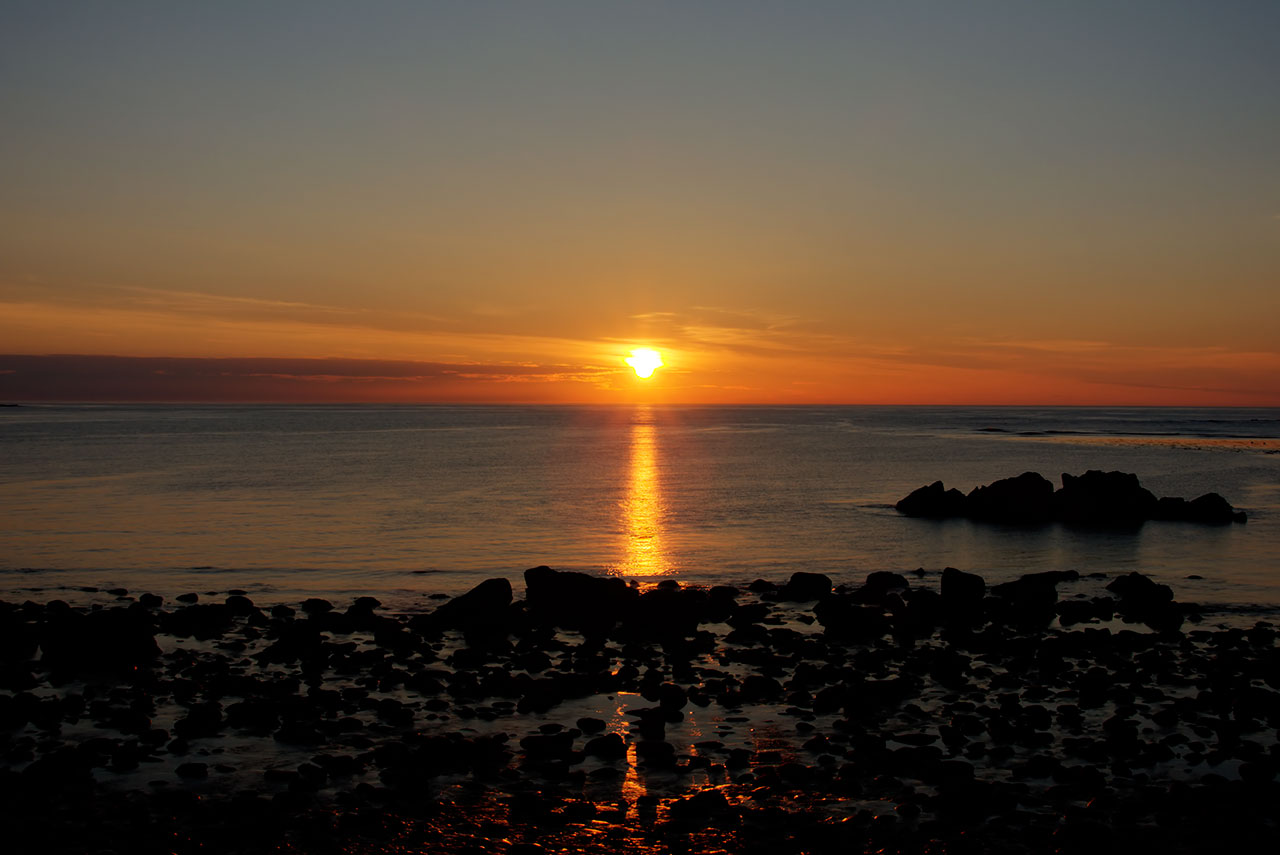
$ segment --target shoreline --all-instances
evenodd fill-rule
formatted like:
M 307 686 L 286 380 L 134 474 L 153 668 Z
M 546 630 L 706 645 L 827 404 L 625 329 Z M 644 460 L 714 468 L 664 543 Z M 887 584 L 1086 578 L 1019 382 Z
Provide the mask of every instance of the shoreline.
M 863 585 L 836 588 L 815 573 L 741 590 L 665 585 L 632 595 L 600 578 L 545 570 L 515 601 L 509 582 L 492 580 L 424 615 L 384 615 L 374 601 L 261 608 L 242 594 L 179 604 L 144 595 L 130 605 L 78 608 L 56 603 L 0 606 L 6 643 L 0 710 L 6 736 L 2 775 L 8 828 L 36 834 L 27 851 L 113 851 L 132 833 L 131 851 L 401 851 L 410 844 L 441 852 L 636 851 L 1094 851 L 1131 844 L 1193 852 L 1274 845 L 1280 833 L 1268 810 L 1278 793 L 1280 701 L 1275 627 L 1201 629 L 1166 587 L 1112 576 L 1102 596 L 1078 596 L 1078 574 L 1036 574 L 989 589 L 977 575 L 948 571 L 938 592 L 897 574 L 873 573 Z

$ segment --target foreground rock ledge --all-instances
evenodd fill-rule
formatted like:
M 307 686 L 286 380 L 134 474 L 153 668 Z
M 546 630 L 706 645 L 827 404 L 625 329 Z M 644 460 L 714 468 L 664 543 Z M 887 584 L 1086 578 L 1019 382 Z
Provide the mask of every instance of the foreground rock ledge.
M 963 518 L 996 523 L 1039 523 L 1056 522 L 1109 526 L 1134 526 L 1149 520 L 1183 521 L 1213 524 L 1244 523 L 1248 517 L 1216 493 L 1208 493 L 1190 501 L 1179 497 L 1157 497 L 1141 486 L 1136 474 L 1115 471 L 1089 470 L 1081 476 L 1062 473 L 1062 487 L 1055 491 L 1052 482 L 1034 471 L 974 488 L 967 496 L 956 489 L 946 489 L 941 480 L 919 488 L 895 504 L 896 509 L 907 516 L 937 518 Z

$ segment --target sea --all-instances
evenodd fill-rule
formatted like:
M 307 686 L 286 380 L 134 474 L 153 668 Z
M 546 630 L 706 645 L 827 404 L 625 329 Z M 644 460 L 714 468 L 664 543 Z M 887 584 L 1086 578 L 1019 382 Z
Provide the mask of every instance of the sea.
M 258 603 L 374 596 L 390 608 L 421 611 L 490 577 L 508 577 L 520 597 L 523 570 L 536 565 L 619 576 L 644 587 L 671 578 L 685 584 L 745 586 L 758 577 L 781 582 L 797 571 L 825 572 L 838 584 L 857 584 L 873 571 L 915 572 L 915 584 L 935 585 L 944 566 L 980 573 L 992 583 L 1043 570 L 1148 574 L 1213 615 L 1280 616 L 1280 409 L 787 406 L 26 405 L 0 408 L 0 600 L 37 599 L 245 591 Z M 961 490 L 1033 470 L 1054 480 L 1091 469 L 1131 471 L 1155 494 L 1192 498 L 1215 491 L 1248 514 L 1248 523 L 1217 526 L 1166 521 L 1120 530 L 1050 524 L 1018 526 L 905 518 L 892 505 L 913 489 L 936 480 Z

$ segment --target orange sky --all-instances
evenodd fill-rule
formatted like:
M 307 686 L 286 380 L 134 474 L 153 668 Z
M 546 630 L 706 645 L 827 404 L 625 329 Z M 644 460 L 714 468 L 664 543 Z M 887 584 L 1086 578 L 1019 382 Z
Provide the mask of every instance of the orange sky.
M 994 0 L 969 7 L 818 3 L 803 9 L 655 3 L 628 8 L 569 2 L 487 16 L 465 4 L 357 8 L 320 0 L 305 7 L 282 3 L 155 9 L 144 16 L 104 4 L 57 11 L 32 3 L 0 27 L 6 79 L 0 170 L 0 400 L 346 400 L 563 402 L 1280 405 L 1280 115 L 1274 110 L 1276 8 L 1087 2 L 1050 9 Z M 667 365 L 645 383 L 621 361 L 639 346 L 659 348 Z

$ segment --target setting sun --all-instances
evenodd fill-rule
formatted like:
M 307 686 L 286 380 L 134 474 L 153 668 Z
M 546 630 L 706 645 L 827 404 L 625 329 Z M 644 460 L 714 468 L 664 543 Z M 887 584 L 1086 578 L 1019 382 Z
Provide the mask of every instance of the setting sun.
M 642 379 L 650 379 L 656 369 L 664 364 L 659 353 L 651 349 L 636 349 L 631 351 L 631 356 L 623 360 L 633 368 L 637 376 Z

